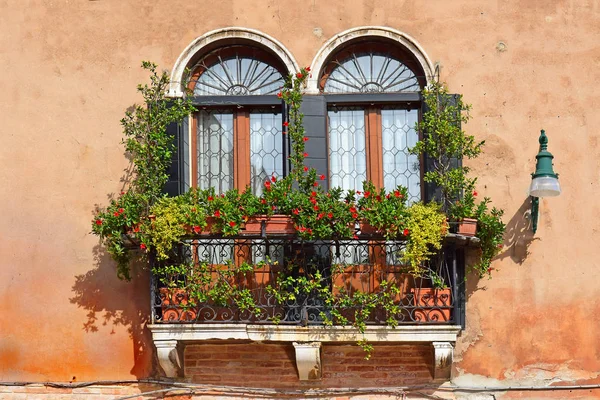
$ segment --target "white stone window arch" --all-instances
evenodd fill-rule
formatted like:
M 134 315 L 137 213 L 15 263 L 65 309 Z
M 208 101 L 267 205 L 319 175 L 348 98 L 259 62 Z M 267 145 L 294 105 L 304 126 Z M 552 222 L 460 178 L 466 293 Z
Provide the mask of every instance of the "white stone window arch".
M 346 30 L 334 36 L 325 43 L 317 52 L 311 64 L 311 71 L 313 71 L 313 77 L 309 81 L 307 85 L 306 93 L 311 94 L 319 94 L 321 90 L 320 87 L 320 77 L 323 69 L 330 60 L 333 54 L 339 51 L 339 49 L 352 42 L 359 40 L 369 39 L 376 40 L 385 40 L 394 42 L 411 54 L 422 71 L 428 84 L 434 77 L 434 67 L 430 59 L 420 45 L 409 35 L 393 28 L 380 26 L 364 26 Z
M 185 70 L 194 66 L 195 62 L 199 56 L 207 53 L 207 49 L 215 48 L 222 44 L 234 42 L 241 42 L 255 45 L 266 49 L 278 57 L 285 66 L 288 73 L 296 73 L 299 69 L 298 65 L 291 53 L 282 43 L 270 36 L 257 30 L 240 27 L 227 27 L 208 32 L 192 41 L 180 55 L 174 65 L 170 78 L 170 84 L 168 93 L 170 97 L 181 97 L 185 94 L 182 85 L 186 81 Z

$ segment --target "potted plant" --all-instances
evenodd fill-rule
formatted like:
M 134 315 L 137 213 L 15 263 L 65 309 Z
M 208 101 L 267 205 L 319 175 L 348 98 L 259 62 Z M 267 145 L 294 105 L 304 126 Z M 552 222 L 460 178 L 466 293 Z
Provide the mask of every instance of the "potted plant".
M 466 134 L 462 127 L 470 118 L 469 113 L 471 106 L 463 102 L 462 95 L 456 96 L 449 94 L 445 84 L 434 82 L 422 92 L 427 111 L 423 115 L 422 119 L 417 125 L 417 129 L 422 133 L 423 137 L 409 152 L 424 157 L 426 161 L 426 170 L 423 181 L 434 185 L 439 189 L 435 199 L 441 204 L 443 212 L 447 212 L 453 202 L 459 198 L 465 188 L 473 187 L 475 180 L 468 177 L 469 168 L 459 162 L 464 158 L 475 158 L 480 154 L 484 141 L 476 142 L 474 136 Z
M 477 217 L 475 199 L 477 192 L 470 185 L 465 191 L 463 198 L 451 204 L 448 210 L 448 216 L 450 220 L 455 226 L 454 226 L 456 233 L 465 236 L 475 236 L 477 232 Z

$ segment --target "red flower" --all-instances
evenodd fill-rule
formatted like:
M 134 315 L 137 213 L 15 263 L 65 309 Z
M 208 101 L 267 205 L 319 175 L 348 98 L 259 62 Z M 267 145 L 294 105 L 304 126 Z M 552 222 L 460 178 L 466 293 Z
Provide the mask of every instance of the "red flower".
M 270 190 L 271 188 L 271 183 L 270 181 L 266 181 L 264 185 L 266 189 L 266 190 Z
M 303 170 L 304 168 L 304 172 L 306 172 L 310 169 L 306 166 L 304 166 Z
M 217 217 L 221 217 L 221 215 L 220 210 L 216 210 L 214 213 L 214 216 Z
M 123 195 L 126 193 L 123 191 L 121 191 L 120 194 Z
M 314 191 L 311 192 L 311 197 L 316 197 L 317 193 Z
M 266 200 L 265 199 L 261 199 L 261 204 L 266 204 Z
M 276 206 L 274 205 L 271 206 L 272 210 L 276 210 Z
M 472 195 L 473 193 L 473 197 L 474 195 L 475 197 L 479 194 L 475 191 L 473 191 Z
M 296 215 L 300 214 L 299 213 L 299 209 L 297 208 L 296 208 L 292 210 L 292 213 Z
M 317 181 L 316 183 L 315 181 L 313 184 L 314 187 L 317 187 L 318 185 Z
M 297 78 L 299 79 L 303 77 L 303 74 L 300 72 L 299 71 L 296 75 Z
M 140 249 L 145 250 L 146 250 L 147 247 L 146 246 L 143 242 L 141 245 L 140 243 Z
M 113 215 L 116 217 L 117 217 L 121 214 L 117 211 L 116 212 L 115 211 Z
M 137 233 L 138 232 L 140 231 L 140 228 L 137 224 L 135 227 L 134 225 L 133 231 Z
M 377 201 L 381 202 L 382 199 L 380 195 L 377 195 L 376 198 Z
M 308 157 L 310 155 L 306 152 L 304 152 L 303 155 L 304 157 Z
M 208 196 L 207 200 L 209 201 L 213 201 L 214 200 L 213 196 Z
M 229 222 L 230 227 L 234 227 L 236 226 L 236 222 L 232 221 Z
M 308 66 L 304 69 L 308 72 L 312 71 L 311 70 L 310 66 Z
M 369 192 L 371 191 L 365 191 L 364 193 L 364 197 L 367 198 L 369 197 L 371 193 Z
M 394 192 L 394 196 L 397 198 L 401 196 L 399 191 L 397 190 L 395 191 Z
M 322 173 L 319 177 L 320 180 L 325 180 L 325 175 L 323 174 Z
M 119 212 L 122 213 L 124 212 L 124 209 L 123 208 L 119 208 Z
M 356 191 L 357 195 L 361 195 L 363 193 L 360 191 Z
M 199 234 L 201 231 L 201 227 L 199 226 L 195 226 L 194 225 L 193 230 L 196 234 Z
M 278 92 L 277 95 L 278 98 L 282 98 L 282 93 L 280 92 Z
M 272 175 L 271 180 L 274 184 L 277 180 L 278 179 L 274 176 L 273 177 Z
M 350 212 L 355 213 L 356 213 L 356 207 L 352 206 L 349 208 Z
M 283 126 L 286 127 L 290 126 L 289 125 L 289 122 L 285 121 L 287 122 L 283 122 Z
M 352 217 L 355 219 L 359 218 L 358 217 L 358 214 L 356 213 L 352 213 Z
M 103 221 L 100 219 L 96 219 L 95 223 L 97 224 L 95 225 L 102 225 Z
M 322 219 L 324 217 L 324 213 L 319 213 L 317 217 L 317 219 Z M 316 205 L 315 207 L 317 207 Z
M 403 235 L 406 236 L 408 236 L 410 232 L 409 231 L 408 229 L 404 229 L 403 231 Z
M 320 210 L 319 209 L 318 205 L 314 205 L 313 209 L 316 211 Z
M 306 142 L 310 139 L 307 137 L 303 137 L 303 141 Z
M 391 197 L 389 193 L 386 195 L 386 199 L 390 199 L 390 197 Z
M 333 214 L 330 212 L 327 214 L 328 218 L 333 218 Z
M 306 230 L 306 228 L 302 226 L 303 227 L 299 227 L 300 232 L 305 232 Z
M 498 244 L 497 247 L 501 249 L 502 247 L 503 249 L 503 244 Z

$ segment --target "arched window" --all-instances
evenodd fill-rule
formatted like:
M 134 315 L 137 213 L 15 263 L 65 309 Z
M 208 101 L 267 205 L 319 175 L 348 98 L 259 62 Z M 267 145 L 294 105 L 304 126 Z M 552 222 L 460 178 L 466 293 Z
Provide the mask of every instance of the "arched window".
M 249 184 L 255 194 L 260 194 L 264 181 L 272 176 L 279 177 L 283 175 L 284 162 L 282 128 L 282 105 L 276 95 L 281 89 L 288 71 L 283 63 L 267 50 L 253 45 L 244 44 L 219 47 L 204 55 L 193 66 L 188 88 L 193 93 L 198 109 L 192 121 L 191 150 L 192 158 L 192 187 L 204 188 L 212 187 L 221 192 L 234 188 L 244 190 Z
M 318 90 L 327 98 L 327 133 L 330 185 L 359 191 L 364 180 L 372 180 L 376 186 L 392 190 L 399 185 L 408 187 L 411 202 L 422 199 L 420 160 L 418 156 L 410 154 L 408 150 L 420 139 L 415 128 L 420 110 L 419 93 L 428 82 L 423 69 L 413 53 L 401 44 L 387 38 L 373 37 L 358 38 L 354 35 L 354 40 L 344 43 L 329 54 L 322 64 L 318 78 Z

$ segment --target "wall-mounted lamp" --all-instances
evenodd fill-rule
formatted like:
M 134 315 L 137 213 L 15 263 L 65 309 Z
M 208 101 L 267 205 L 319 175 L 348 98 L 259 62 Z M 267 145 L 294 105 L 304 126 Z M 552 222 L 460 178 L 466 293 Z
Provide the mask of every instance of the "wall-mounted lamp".
M 544 130 L 541 130 L 541 134 L 539 138 L 540 150 L 536 157 L 537 161 L 535 171 L 532 175 L 532 181 L 529 190 L 529 195 L 531 196 L 532 208 L 531 213 L 533 233 L 536 233 L 538 220 L 539 202 L 539 197 L 547 197 L 558 196 L 561 192 L 558 176 L 553 170 L 553 165 L 552 161 L 554 157 L 547 149 L 548 139 Z

